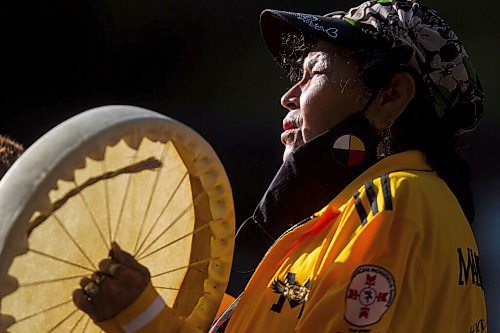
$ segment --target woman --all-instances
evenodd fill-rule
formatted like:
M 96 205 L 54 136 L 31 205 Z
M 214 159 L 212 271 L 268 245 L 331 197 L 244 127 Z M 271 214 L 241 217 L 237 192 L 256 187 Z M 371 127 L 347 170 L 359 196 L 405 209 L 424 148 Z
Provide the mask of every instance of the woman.
M 322 16 L 267 10 L 261 16 L 262 33 L 271 53 L 296 82 L 281 99 L 288 112 L 283 122 L 284 163 L 253 216 L 254 220 L 271 237 L 277 240 L 264 257 L 242 294 L 214 324 L 210 332 L 431 332 L 486 331 L 486 316 L 477 249 L 469 224 L 473 219 L 469 169 L 456 153 L 456 135 L 474 129 L 482 115 L 483 89 L 456 34 L 436 12 L 414 2 L 378 0 L 364 3 L 344 13 L 338 12 Z M 169 332 L 194 331 L 163 304 L 157 302 L 157 295 L 149 283 L 148 271 L 115 245 L 111 258 L 102 262 L 99 269 L 117 276 L 112 288 L 101 286 L 95 290 L 86 287 L 100 281 L 82 280 L 82 289 L 74 293 L 75 303 L 107 331 Z

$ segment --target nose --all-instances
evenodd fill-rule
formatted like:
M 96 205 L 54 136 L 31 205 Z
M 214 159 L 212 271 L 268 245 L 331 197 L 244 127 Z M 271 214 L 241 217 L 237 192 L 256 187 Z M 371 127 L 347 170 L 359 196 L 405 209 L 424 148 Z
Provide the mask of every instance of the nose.
M 287 91 L 285 92 L 281 98 L 281 104 L 282 106 L 290 111 L 293 110 L 300 108 L 300 97 L 301 91 L 299 82 L 293 86 Z

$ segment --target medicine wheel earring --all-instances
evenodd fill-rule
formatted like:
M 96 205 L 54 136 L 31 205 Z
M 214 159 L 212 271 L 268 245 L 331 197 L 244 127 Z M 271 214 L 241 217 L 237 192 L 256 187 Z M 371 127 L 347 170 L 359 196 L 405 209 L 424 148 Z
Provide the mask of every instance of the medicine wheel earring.
M 336 139 L 333 145 L 333 150 L 334 158 L 336 162 L 343 166 L 353 167 L 358 165 L 362 163 L 366 156 L 366 152 L 365 145 L 362 140 L 358 137 L 351 134 L 345 134 Z

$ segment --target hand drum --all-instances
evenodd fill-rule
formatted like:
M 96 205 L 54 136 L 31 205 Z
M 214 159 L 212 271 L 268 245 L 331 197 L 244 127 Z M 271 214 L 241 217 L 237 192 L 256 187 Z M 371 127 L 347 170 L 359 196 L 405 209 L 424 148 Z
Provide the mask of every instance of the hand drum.
M 214 318 L 229 278 L 234 242 L 234 213 L 231 189 L 222 164 L 209 144 L 194 131 L 181 123 L 155 112 L 131 106 L 106 106 L 87 111 L 60 124 L 34 143 L 14 164 L 0 183 L 0 332 L 100 332 L 99 328 L 72 304 L 71 296 L 80 279 L 91 274 L 100 260 L 108 256 L 111 242 L 115 241 L 150 270 L 153 284 L 168 305 L 192 324 L 206 331 Z

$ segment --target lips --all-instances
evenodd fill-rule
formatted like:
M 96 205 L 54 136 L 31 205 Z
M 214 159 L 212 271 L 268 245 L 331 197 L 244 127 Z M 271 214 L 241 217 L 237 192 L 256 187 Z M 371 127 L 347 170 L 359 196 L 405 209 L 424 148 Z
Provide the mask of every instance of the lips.
M 290 129 L 299 128 L 298 124 L 295 123 L 292 119 L 286 118 L 284 119 L 283 120 L 283 130 L 285 131 Z
M 296 129 L 300 128 L 302 123 L 299 110 L 295 110 L 297 111 L 290 111 L 283 120 L 283 130 Z
M 289 144 L 294 141 L 296 141 L 296 138 L 300 131 L 300 113 L 291 111 L 286 116 L 283 120 L 283 132 L 281 135 L 281 142 L 285 145 Z

